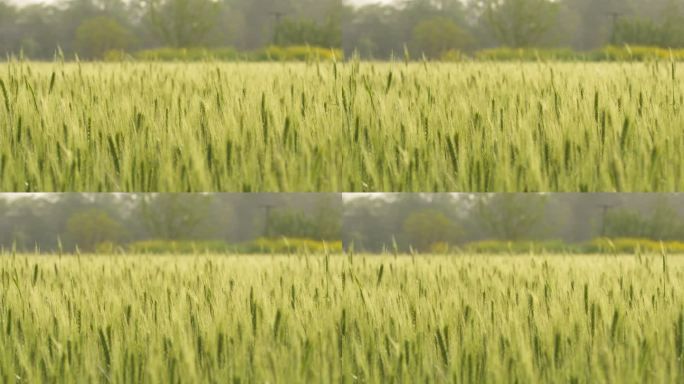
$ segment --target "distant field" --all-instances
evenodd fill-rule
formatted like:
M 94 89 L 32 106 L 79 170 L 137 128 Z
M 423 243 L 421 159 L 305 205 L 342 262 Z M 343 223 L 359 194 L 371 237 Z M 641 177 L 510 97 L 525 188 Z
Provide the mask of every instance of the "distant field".
M 274 63 L 120 64 L 0 63 L 0 123 L 3 128 L 0 144 L 0 190 L 7 191 L 512 191 L 669 191 L 684 190 L 684 65 L 661 63 L 527 63 L 395 64 L 345 63 L 278 64 Z
M 152 257 L 134 256 L 3 256 L 0 260 L 0 382 L 272 382 L 418 382 L 603 383 L 682 382 L 684 372 L 684 259 L 658 255 L 575 257 L 507 257 L 275 256 L 247 257 L 223 256 Z

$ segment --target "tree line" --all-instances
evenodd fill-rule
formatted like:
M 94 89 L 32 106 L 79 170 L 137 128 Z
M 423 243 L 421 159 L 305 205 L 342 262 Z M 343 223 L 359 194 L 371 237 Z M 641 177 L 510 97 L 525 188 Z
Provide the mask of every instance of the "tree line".
M 496 47 L 529 48 L 569 48 L 584 51 L 608 45 L 637 45 L 670 48 L 684 47 L 684 0 L 398 0 L 393 3 L 358 6 L 350 0 L 160 0 L 138 1 L 114 0 L 59 0 L 54 3 L 17 6 L 6 0 L 0 0 L 0 54 L 50 60 L 56 55 L 70 58 L 76 55 L 83 59 L 100 59 L 109 51 L 133 51 L 154 48 L 232 47 L 239 50 L 256 50 L 270 45 L 287 46 L 307 45 L 325 48 L 343 48 L 349 57 L 355 54 L 368 59 L 386 59 L 394 57 L 442 58 L 449 53 L 468 52 Z
M 632 238 L 684 242 L 684 194 L 376 194 L 366 195 L 318 194 L 92 194 L 67 193 L 57 194 L 0 195 L 0 247 L 6 250 L 55 252 L 61 249 L 67 252 L 97 250 L 98 244 L 107 243 L 123 247 L 140 241 L 224 242 L 228 244 L 240 244 L 259 239 L 305 239 L 330 242 L 341 240 L 345 247 L 361 251 L 377 252 L 394 249 L 404 252 L 412 250 L 428 252 L 437 244 L 459 247 L 482 241 L 523 242 L 561 241 L 569 244 L 586 242 L 598 238 Z
M 337 194 L 90 194 L 67 193 L 66 194 L 24 195 L 17 197 L 0 197 L 0 247 L 9 250 L 55 252 L 60 249 L 71 252 L 77 248 L 83 251 L 94 251 L 100 243 L 110 243 L 123 246 L 137 241 L 150 240 L 173 241 L 221 241 L 236 244 L 250 241 L 257 238 L 302 238 L 324 241 L 340 240 L 341 214 L 341 200 Z
M 33 59 L 52 59 L 57 55 L 70 58 L 77 54 L 81 59 L 98 59 L 109 51 L 130 51 L 160 47 L 182 48 L 203 47 L 232 47 L 242 50 L 254 50 L 273 44 L 288 46 L 306 44 L 327 47 L 341 47 L 341 23 L 343 11 L 341 0 L 151 0 L 147 1 L 105 0 L 59 0 L 55 3 L 20 6 L 13 5 L 7 0 L 0 0 L 0 52 L 3 56 L 20 54 Z
M 357 52 L 363 57 L 381 59 L 410 55 L 414 57 L 439 58 L 451 50 L 465 52 L 496 47 L 527 48 L 570 48 L 581 51 L 591 50 L 607 45 L 637 45 L 675 48 L 684 47 L 684 0 L 678 0 L 415 0 L 399 0 L 389 5 L 369 5 L 351 9 L 345 21 L 343 41 L 347 52 Z
M 388 194 L 354 198 L 345 202 L 342 234 L 345 247 L 353 245 L 354 249 L 376 252 L 395 249 L 405 252 L 412 249 L 423 252 L 429 251 L 437 244 L 460 246 L 487 240 L 510 242 L 537 241 L 562 241 L 569 244 L 585 242 L 598 238 L 622 238 L 649 239 L 657 241 L 684 241 L 684 194 L 576 194 Z

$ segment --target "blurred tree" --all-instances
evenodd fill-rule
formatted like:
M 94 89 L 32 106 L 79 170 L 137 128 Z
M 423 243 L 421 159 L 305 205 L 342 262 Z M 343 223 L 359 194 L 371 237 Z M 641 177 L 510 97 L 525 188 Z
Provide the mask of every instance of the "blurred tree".
M 265 233 L 267 237 L 275 238 L 279 237 L 300 238 L 308 238 L 312 239 L 317 238 L 316 229 L 312 219 L 301 212 L 292 210 L 281 210 L 271 214 L 268 221 Z
M 212 0 L 149 0 L 147 19 L 164 45 L 175 47 L 190 47 L 202 45 L 206 37 L 217 24 L 217 17 L 220 13 L 221 4 Z
M 326 197 L 322 197 L 316 204 L 313 215 L 307 214 L 301 210 L 291 208 L 278 210 L 272 213 L 267 224 L 266 232 L 268 237 L 280 237 L 303 238 L 318 240 L 326 240 L 331 241 L 340 240 L 341 236 L 341 212 L 338 206 L 330 199 Z
M 436 243 L 451 243 L 456 239 L 459 232 L 458 228 L 448 217 L 438 210 L 429 209 L 414 212 L 407 216 L 403 224 L 403 231 L 407 237 L 407 240 L 412 247 L 421 252 L 429 252 Z
M 165 193 L 163 194 L 145 195 L 141 197 L 140 208 L 140 214 L 146 225 L 148 231 L 154 238 L 166 240 L 192 240 L 202 236 L 207 224 L 206 220 L 212 200 L 212 195 L 184 194 Z
M 657 196 L 657 200 L 653 202 L 646 212 L 642 212 L 634 205 L 630 205 L 630 208 L 625 208 L 609 212 L 606 216 L 606 236 L 612 238 L 628 237 L 635 238 L 646 238 L 656 240 L 684 240 L 684 222 L 674 206 L 669 201 L 670 196 Z
M 315 204 L 315 214 L 313 218 L 315 227 L 317 228 L 317 239 L 321 240 L 336 241 L 341 239 L 342 221 L 342 208 L 339 195 L 322 195 Z
M 624 18 L 616 23 L 614 34 L 614 44 L 624 44 L 650 46 L 656 46 L 661 45 L 664 40 L 663 32 L 660 27 L 653 20 L 640 18 Z
M 72 242 L 78 246 L 81 250 L 91 252 L 95 251 L 98 244 L 106 242 L 117 243 L 123 235 L 123 228 L 121 224 L 112 218 L 104 211 L 97 209 L 91 209 L 83 212 L 76 213 L 69 218 L 67 222 L 68 235 Z
M 477 218 L 486 232 L 497 240 L 516 241 L 544 237 L 543 229 L 541 225 L 545 210 L 546 199 L 543 195 L 531 194 L 520 194 L 502 193 L 481 197 L 477 205 Z
M 465 195 L 457 197 L 451 194 L 387 194 L 381 197 L 355 198 L 345 203 L 343 226 L 343 243 L 348 244 L 354 243 L 355 250 L 378 251 L 396 246 L 402 251 L 408 251 L 412 244 L 404 228 L 404 224 L 408 216 L 416 212 L 427 211 L 434 211 L 441 212 L 451 223 L 458 223 L 450 241 L 455 242 L 463 239 L 459 235 L 466 235 L 461 230 L 468 221 L 468 215 L 470 207 L 470 199 Z
M 439 58 L 446 52 L 450 50 L 465 50 L 472 44 L 472 37 L 455 23 L 451 20 L 443 17 L 422 20 L 414 27 L 411 45 L 414 51 L 424 54 L 427 58 Z
M 341 44 L 341 33 L 340 26 L 333 19 L 329 19 L 324 26 L 320 26 L 312 20 L 302 20 L 298 21 L 287 19 L 277 25 L 275 29 L 274 44 L 282 46 L 303 45 L 309 45 L 330 48 L 338 48 Z
M 375 5 L 368 5 L 352 11 L 345 21 L 343 29 L 343 46 L 348 55 L 355 51 L 367 58 L 384 58 L 401 53 L 408 39 L 400 38 L 403 34 L 403 29 L 398 19 L 400 11 L 394 7 Z
M 16 8 L 4 0 L 0 0 L 0 54 L 14 51 L 18 37 L 16 32 L 17 28 L 15 24 L 15 21 L 17 17 L 17 12 Z
M 661 27 L 662 40 L 660 44 L 661 46 L 671 48 L 679 48 L 684 47 L 684 1 L 680 0 L 669 0 L 663 12 L 663 21 Z
M 552 45 L 583 50 L 594 49 L 617 40 L 618 29 L 622 29 L 622 41 L 631 44 L 654 43 L 663 47 L 684 47 L 684 0 L 399 0 L 385 5 L 354 6 L 340 0 L 161 0 L 139 1 L 115 0 L 59 0 L 37 4 L 16 6 L 16 1 L 0 0 L 0 55 L 17 55 L 21 49 L 28 58 L 52 59 L 59 46 L 67 59 L 80 48 L 75 38 L 77 29 L 91 18 L 110 17 L 135 36 L 140 48 L 151 48 L 161 46 L 228 46 L 251 50 L 273 43 L 278 21 L 284 18 L 309 21 L 318 26 L 320 35 L 315 38 L 286 33 L 289 42 L 342 46 L 348 55 L 357 50 L 363 57 L 381 59 L 402 57 L 408 45 L 414 58 L 431 49 L 422 47 L 413 34 L 418 25 L 434 19 L 448 19 L 473 38 L 474 48 L 488 48 L 502 44 L 522 46 Z
M 609 238 L 644 238 L 648 237 L 649 227 L 648 219 L 636 212 L 624 209 L 609 211 L 605 217 L 605 236 Z
M 653 239 L 662 240 L 684 240 L 684 223 L 681 218 L 676 212 L 675 208 L 671 205 L 665 196 L 660 196 L 660 197 L 652 209 L 652 213 L 650 217 L 648 229 L 648 236 Z
M 21 50 L 28 58 L 51 58 L 55 53 L 62 42 L 66 43 L 71 40 L 72 36 L 68 39 L 62 39 L 63 35 L 58 27 L 59 15 L 58 10 L 54 7 L 38 4 L 27 6 L 19 9 L 15 23 L 16 33 L 16 40 L 14 46 L 15 51 L 13 53 L 18 54 Z
M 549 0 L 479 0 L 479 4 L 482 9 L 484 19 L 501 44 L 516 48 L 534 46 L 542 43 L 546 33 L 552 28 L 556 20 L 557 10 L 557 4 Z
M 679 13 L 678 8 L 674 8 L 671 14 L 665 16 L 663 22 L 659 23 L 649 18 L 635 17 L 623 18 L 616 24 L 615 31 L 615 44 L 623 44 L 647 46 L 656 46 L 670 48 L 678 48 L 684 46 L 684 17 Z
M 97 58 L 102 58 L 107 51 L 114 50 L 126 50 L 132 47 L 135 42 L 135 36 L 115 20 L 108 17 L 96 17 L 82 23 L 76 31 L 76 40 L 75 45 L 77 50 L 83 57 L 92 59 Z
M 71 251 L 75 248 L 77 236 L 70 234 L 68 221 L 80 213 L 93 211 L 102 212 L 125 229 L 118 238 L 120 244 L 143 240 L 222 240 L 234 243 L 249 241 L 263 234 L 263 205 L 267 203 L 293 213 L 304 215 L 308 224 L 316 230 L 305 232 L 321 239 L 340 240 L 341 202 L 338 194 L 262 194 L 258 193 L 242 194 L 110 194 L 103 193 L 93 194 L 69 193 L 63 194 L 29 195 L 16 197 L 0 195 L 0 248 L 9 249 L 15 242 L 19 251 L 33 251 L 36 247 L 44 251 L 55 251 L 60 238 L 64 250 Z

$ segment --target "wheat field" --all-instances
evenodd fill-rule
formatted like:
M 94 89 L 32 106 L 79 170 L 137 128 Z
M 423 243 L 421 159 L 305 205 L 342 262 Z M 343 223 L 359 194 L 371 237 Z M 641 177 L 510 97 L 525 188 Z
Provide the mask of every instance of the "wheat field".
M 389 63 L 204 63 L 186 64 L 136 63 L 47 63 L 13 62 L 0 64 L 0 123 L 4 127 L 0 147 L 0 191 L 143 191 L 166 192 L 209 191 L 316 191 L 429 191 L 672 191 L 684 189 L 684 111 L 684 67 L 668 63 Z
M 178 256 L 39 256 L 6 254 L 0 258 L 0 381 L 8 383 L 61 382 L 261 382 L 284 383 L 307 382 L 416 382 L 605 383 L 680 382 L 684 377 L 684 259 L 663 255 L 595 256 L 418 256 L 312 255 L 266 256 L 198 255 Z

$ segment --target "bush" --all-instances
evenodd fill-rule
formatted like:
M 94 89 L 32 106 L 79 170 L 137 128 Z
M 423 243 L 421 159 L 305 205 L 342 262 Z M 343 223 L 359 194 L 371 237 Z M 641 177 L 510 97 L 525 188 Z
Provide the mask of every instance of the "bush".
M 438 242 L 431 244 L 430 249 L 430 253 L 435 254 L 448 254 L 452 248 L 448 242 L 440 241 L 442 242 Z
M 337 253 L 342 252 L 342 241 L 337 241 L 327 242 L 307 239 L 287 238 L 277 238 L 279 239 L 260 238 L 251 242 L 241 245 L 239 252 L 242 253 L 325 253 L 323 252 Z
M 552 49 L 514 48 L 503 47 L 478 51 L 475 55 L 478 60 L 491 61 L 573 61 L 584 59 L 584 55 L 569 49 Z
M 144 254 L 171 254 L 194 253 L 202 252 L 209 253 L 224 253 L 233 252 L 235 248 L 222 241 L 205 241 L 199 242 L 183 241 L 150 240 L 134 242 L 128 246 L 131 253 Z
M 478 60 L 487 61 L 643 61 L 666 60 L 684 61 L 684 49 L 672 50 L 658 47 L 638 46 L 628 46 L 626 45 L 622 47 L 612 46 L 607 46 L 597 50 L 588 52 L 578 52 L 571 49 L 515 49 L 506 47 L 483 50 L 476 52 L 475 56 Z M 449 59 L 443 57 L 443 60 L 450 61 Z
M 292 46 L 286 47 L 274 46 L 270 46 L 262 50 L 247 52 L 239 52 L 232 48 L 162 48 L 139 51 L 134 54 L 134 58 L 144 61 L 263 61 L 304 61 L 327 60 L 340 60 L 344 58 L 343 52 L 338 49 L 331 49 L 309 46 Z
M 241 54 L 232 48 L 215 48 L 211 49 L 205 48 L 158 48 L 147 50 L 139 51 L 133 55 L 137 60 L 152 61 L 211 61 L 215 60 L 220 61 L 232 61 L 241 59 Z
M 89 59 L 102 59 L 107 52 L 113 50 L 125 50 L 130 48 L 136 44 L 136 36 L 113 18 L 100 16 L 87 20 L 80 24 L 76 31 L 76 35 L 74 44 L 80 56 Z
M 466 244 L 465 249 L 466 253 L 479 253 L 492 254 L 509 253 L 516 254 L 533 253 L 537 254 L 548 253 L 576 253 L 580 250 L 574 245 L 567 244 L 562 241 L 544 241 L 540 242 L 530 241 L 521 241 L 515 242 L 492 240 L 487 240 Z
M 607 46 L 593 53 L 593 57 L 595 60 L 606 61 L 644 61 L 667 60 L 684 61 L 684 49 L 671 50 L 657 47 L 637 46 L 626 46 L 623 47 Z
M 284 238 L 274 239 L 260 238 L 250 242 L 239 244 L 231 244 L 221 241 L 177 241 L 155 240 L 140 241 L 130 244 L 128 248 L 131 253 L 142 254 L 169 254 L 224 253 L 252 254 L 297 253 L 323 253 L 326 251 L 333 253 L 338 253 L 342 251 L 342 242 L 338 241 L 326 242 L 308 239 Z
M 116 244 L 110 241 L 105 241 L 107 242 L 102 242 L 96 245 L 95 252 L 95 253 L 100 254 L 113 254 L 114 252 L 117 248 Z
M 660 252 L 663 250 L 668 253 L 684 253 L 684 243 L 675 241 L 662 242 L 648 239 L 622 238 L 614 239 L 600 238 L 592 241 L 584 246 L 584 251 L 588 253 L 636 253 L 637 251 L 650 252 Z
M 582 244 L 568 244 L 562 241 L 526 242 L 510 242 L 494 240 L 490 240 L 470 243 L 465 246 L 465 253 L 496 254 L 526 254 L 528 253 L 539 254 L 549 253 L 554 254 L 566 254 L 568 253 L 585 254 L 624 253 L 625 254 L 636 253 L 637 251 L 648 252 L 660 252 L 663 248 L 667 253 L 674 254 L 684 254 L 684 242 L 675 242 L 677 241 L 663 242 L 648 239 L 626 238 L 619 238 L 615 239 L 601 238 Z
M 258 60 L 267 61 L 304 61 L 327 60 L 340 60 L 344 58 L 344 55 L 342 51 L 338 49 L 330 49 L 308 46 L 292 46 L 286 47 L 274 46 L 270 46 L 256 53 L 254 57 Z
M 457 62 L 464 61 L 468 59 L 468 57 L 460 51 L 458 50 L 452 49 L 445 52 L 441 55 L 441 61 L 450 62 Z
M 110 51 L 105 52 L 103 56 L 103 60 L 109 62 L 120 62 L 130 60 L 134 57 L 122 50 L 108 50 Z

